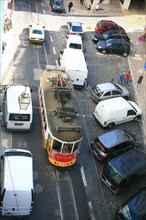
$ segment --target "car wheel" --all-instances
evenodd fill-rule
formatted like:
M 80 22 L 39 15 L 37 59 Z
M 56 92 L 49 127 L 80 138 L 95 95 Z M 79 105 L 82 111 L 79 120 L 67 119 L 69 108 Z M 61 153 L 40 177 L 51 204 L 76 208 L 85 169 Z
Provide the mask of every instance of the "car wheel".
M 141 115 L 139 115 L 135 117 L 134 120 L 135 121 L 140 121 L 141 117 Z
M 106 127 L 109 129 L 113 128 L 115 125 L 115 123 L 111 123 Z
M 106 50 L 102 50 L 101 52 L 102 54 L 106 54 Z
M 125 57 L 127 57 L 128 53 L 126 52 L 124 52 L 123 55 Z

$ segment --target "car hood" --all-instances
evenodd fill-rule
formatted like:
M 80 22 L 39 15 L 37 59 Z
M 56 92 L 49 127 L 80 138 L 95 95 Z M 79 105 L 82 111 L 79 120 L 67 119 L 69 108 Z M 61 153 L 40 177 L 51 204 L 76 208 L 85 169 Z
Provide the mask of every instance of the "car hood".
M 102 34 L 95 33 L 94 35 L 94 39 L 95 38 L 98 40 L 105 40 L 103 36 L 102 35 Z
M 106 47 L 107 49 L 106 41 L 104 40 L 100 40 L 97 44 L 97 46 L 105 49 Z
M 123 86 L 119 84 L 118 85 L 123 92 L 124 95 L 129 96 L 129 91 L 127 90 L 128 89 Z

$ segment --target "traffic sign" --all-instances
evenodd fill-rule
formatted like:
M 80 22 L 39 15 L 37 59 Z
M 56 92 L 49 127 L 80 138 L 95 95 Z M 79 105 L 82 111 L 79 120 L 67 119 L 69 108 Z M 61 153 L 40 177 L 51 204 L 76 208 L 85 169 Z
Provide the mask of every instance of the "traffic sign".
M 146 61 L 144 64 L 144 70 L 146 70 Z

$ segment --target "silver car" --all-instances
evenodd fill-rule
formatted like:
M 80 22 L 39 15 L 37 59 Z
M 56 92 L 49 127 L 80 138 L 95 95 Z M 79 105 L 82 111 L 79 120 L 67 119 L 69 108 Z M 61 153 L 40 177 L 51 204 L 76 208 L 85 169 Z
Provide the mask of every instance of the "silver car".
M 129 91 L 123 86 L 118 84 L 110 83 L 101 83 L 103 84 L 98 84 L 91 89 L 90 93 L 92 98 L 97 102 L 107 99 L 118 97 L 123 97 L 127 99 L 129 96 Z

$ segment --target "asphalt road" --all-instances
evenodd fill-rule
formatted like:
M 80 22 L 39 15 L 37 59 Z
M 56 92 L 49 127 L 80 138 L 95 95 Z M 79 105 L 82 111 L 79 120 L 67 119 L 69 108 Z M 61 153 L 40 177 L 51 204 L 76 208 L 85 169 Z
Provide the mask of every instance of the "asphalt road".
M 49 7 L 46 5 L 46 14 L 43 14 L 42 1 L 33 1 L 33 5 L 29 0 L 24 1 L 15 1 L 15 20 L 20 22 L 15 23 L 15 30 L 14 55 L 13 62 L 9 70 L 11 73 L 9 77 L 10 81 L 13 79 L 14 84 L 20 83 L 25 84 L 27 81 L 32 90 L 34 116 L 33 125 L 31 132 L 7 132 L 2 128 L 3 135 L 7 136 L 11 136 L 8 147 L 28 149 L 35 155 L 34 168 L 35 205 L 32 215 L 27 219 L 34 220 L 60 220 L 90 220 L 114 220 L 116 207 L 123 202 L 143 185 L 144 182 L 131 188 L 126 192 L 119 196 L 114 195 L 99 179 L 99 173 L 103 165 L 95 160 L 90 151 L 90 142 L 97 136 L 106 132 L 95 120 L 92 115 L 96 104 L 91 98 L 89 92 L 91 87 L 96 83 L 109 82 L 113 79 L 116 83 L 120 73 L 129 70 L 128 62 L 127 58 L 113 55 L 106 56 L 102 55 L 97 52 L 94 44 L 91 40 L 92 32 L 86 32 L 83 42 L 86 49 L 85 54 L 89 72 L 89 83 L 88 87 L 82 90 L 76 90 L 79 106 L 78 106 L 82 119 L 84 131 L 84 136 L 77 162 L 70 170 L 60 170 L 49 164 L 46 151 L 43 147 L 41 132 L 41 127 L 38 109 L 38 95 L 39 81 L 42 69 L 48 64 L 55 65 L 59 56 L 59 51 L 63 49 L 65 45 L 65 37 L 67 33 L 66 23 L 61 21 L 57 25 L 61 27 L 56 31 L 46 30 L 46 40 L 43 46 L 31 44 L 28 40 L 28 25 L 33 21 L 37 19 L 47 27 L 47 22 L 51 22 L 55 23 L 55 15 L 48 19 L 48 14 L 51 14 Z M 136 133 L 140 139 L 142 139 L 141 122 L 132 122 L 117 126 L 115 128 L 129 129 Z M 126 87 L 130 90 L 130 100 L 135 100 L 135 94 L 132 83 Z

